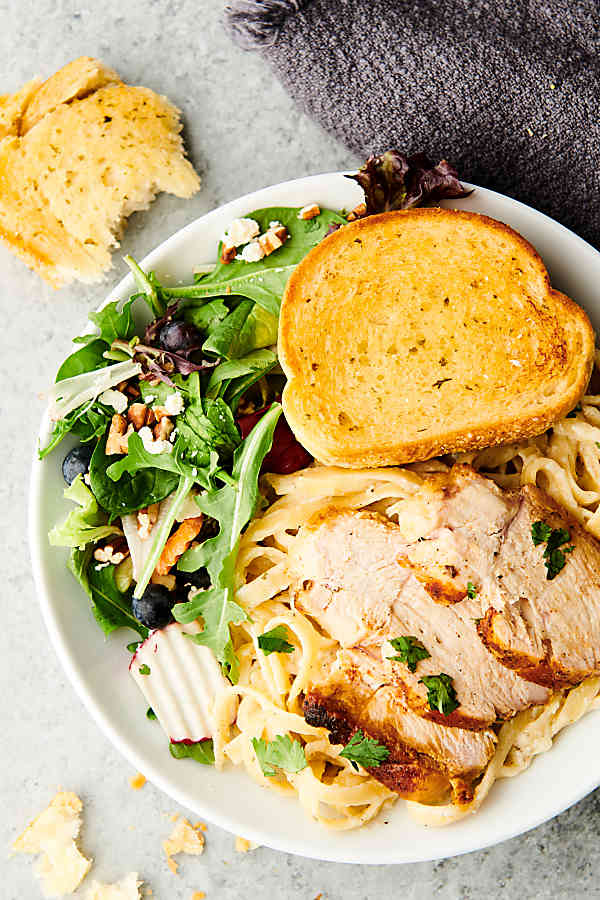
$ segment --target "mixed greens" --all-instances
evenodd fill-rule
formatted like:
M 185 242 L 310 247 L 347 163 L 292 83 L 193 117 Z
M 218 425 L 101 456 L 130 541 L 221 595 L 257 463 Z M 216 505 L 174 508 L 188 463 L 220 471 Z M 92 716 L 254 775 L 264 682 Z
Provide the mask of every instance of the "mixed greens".
M 89 316 L 96 329 L 74 339 L 77 349 L 61 364 L 50 396 L 51 434 L 39 453 L 43 460 L 68 436 L 78 441 L 64 457 L 65 498 L 76 506 L 48 535 L 51 545 L 69 548 L 69 568 L 89 598 L 94 616 L 106 635 L 126 626 L 139 635 L 127 648 L 134 655 L 151 632 L 174 622 L 195 626 L 188 639 L 211 650 L 225 677 L 235 683 L 240 669 L 230 628 L 247 620 L 247 613 L 235 600 L 234 570 L 241 535 L 262 502 L 259 480 L 260 472 L 290 473 L 313 462 L 286 424 L 280 403 L 284 381 L 276 351 L 279 308 L 288 277 L 305 255 L 331 232 L 362 215 L 410 206 L 433 199 L 466 195 L 453 170 L 443 161 L 435 167 L 421 153 L 408 158 L 391 151 L 370 159 L 355 177 L 364 189 L 366 201 L 349 214 L 318 208 L 266 207 L 234 221 L 218 245 L 216 265 L 203 267 L 190 285 L 167 286 L 126 256 L 138 290 L 124 303 L 112 302 Z M 281 734 L 270 742 L 256 739 L 255 751 L 264 775 L 273 777 L 278 769 L 296 773 L 307 765 L 301 743 Z M 358 733 L 343 752 L 354 765 L 381 765 L 388 750 Z M 212 743 L 170 740 L 172 756 L 212 763 Z M 258 647 L 265 654 L 294 652 L 284 625 L 259 636 Z M 414 637 L 393 639 L 392 646 L 412 669 L 428 654 Z M 451 685 L 429 685 L 442 710 L 452 704 Z M 150 677 L 151 667 L 144 663 L 137 672 Z

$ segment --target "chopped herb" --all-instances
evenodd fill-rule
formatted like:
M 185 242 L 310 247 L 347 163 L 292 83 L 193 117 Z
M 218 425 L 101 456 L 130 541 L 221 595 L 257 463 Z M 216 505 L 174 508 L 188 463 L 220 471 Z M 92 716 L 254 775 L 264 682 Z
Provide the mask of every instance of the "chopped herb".
M 306 767 L 307 763 L 303 747 L 299 741 L 287 735 L 278 735 L 270 742 L 263 739 L 253 738 L 252 744 L 262 771 L 266 777 L 274 777 L 277 773 L 276 768 L 292 773 L 297 773 Z
M 205 739 L 197 742 L 191 742 L 181 741 L 179 742 L 171 741 L 169 747 L 171 755 L 177 759 L 189 758 L 204 765 L 214 765 L 214 749 L 212 739 Z
M 139 668 L 138 670 L 139 674 L 144 675 L 150 675 L 151 671 L 150 667 L 146 664 L 142 664 Z
M 532 540 L 535 546 L 545 542 L 549 539 L 552 531 L 551 527 L 541 521 L 537 521 L 532 524 L 531 531 Z
M 544 563 L 547 571 L 546 580 L 553 580 L 566 564 L 566 554 L 573 552 L 575 546 L 563 547 L 570 539 L 570 533 L 568 529 L 564 528 L 553 529 L 544 522 L 539 521 L 532 524 L 532 539 L 535 546 L 545 542 L 546 547 L 543 553 Z
M 427 699 L 431 710 L 437 710 L 446 716 L 448 715 L 459 706 L 456 693 L 454 689 L 451 677 L 444 673 L 437 675 L 424 677 L 419 681 L 427 687 Z
M 289 654 L 293 652 L 295 648 L 292 644 L 287 641 L 287 628 L 283 625 L 279 625 L 268 631 L 262 634 L 258 638 L 258 646 L 266 656 L 274 652 L 279 653 L 285 653 Z
M 470 599 L 474 599 L 475 598 L 477 594 L 476 589 L 474 585 L 470 580 L 467 584 L 467 594 Z
M 130 653 L 134 654 L 136 653 L 139 646 L 141 645 L 142 641 L 135 641 L 128 644 L 127 644 L 126 648 Z
M 421 642 L 414 636 L 401 636 L 396 638 L 390 639 L 390 643 L 394 650 L 399 651 L 397 656 L 387 657 L 388 659 L 405 663 L 411 672 L 415 672 L 419 661 L 430 657 L 429 653 Z
M 358 730 L 340 753 L 340 756 L 349 760 L 356 769 L 360 765 L 365 768 L 370 767 L 378 767 L 389 758 L 390 752 L 388 748 L 376 740 L 364 736 L 362 730 Z
M 152 708 L 153 707 L 148 707 L 147 711 L 146 712 L 146 717 L 150 720 L 154 721 L 158 719 L 157 718 L 156 714 Z
M 566 418 L 575 418 L 577 412 L 581 412 L 582 411 L 582 407 L 580 403 L 578 403 L 566 416 Z

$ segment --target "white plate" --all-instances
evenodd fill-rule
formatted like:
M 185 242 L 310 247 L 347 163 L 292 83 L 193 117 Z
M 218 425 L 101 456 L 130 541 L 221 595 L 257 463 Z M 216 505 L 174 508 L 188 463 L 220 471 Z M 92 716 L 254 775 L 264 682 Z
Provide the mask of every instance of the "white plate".
M 43 462 L 34 462 L 30 503 L 30 538 L 33 568 L 45 621 L 53 644 L 72 683 L 100 727 L 131 764 L 176 801 L 227 830 L 279 850 L 324 860 L 376 864 L 421 861 L 451 856 L 490 845 L 526 831 L 565 809 L 600 785 L 597 751 L 600 744 L 600 713 L 592 713 L 560 736 L 551 751 L 536 759 L 524 774 L 497 783 L 478 815 L 443 829 L 422 828 L 411 821 L 401 800 L 376 822 L 361 830 L 346 833 L 326 832 L 307 818 L 297 802 L 257 786 L 242 770 L 232 768 L 222 773 L 192 762 L 171 759 L 161 727 L 145 718 L 145 704 L 127 670 L 129 655 L 124 647 L 132 633 L 122 630 L 104 641 L 81 590 L 65 569 L 66 552 L 48 546 L 47 532 L 66 512 L 60 466 L 63 454 L 59 450 Z M 355 184 L 337 173 L 313 176 L 270 187 L 228 204 L 191 223 L 157 248 L 141 264 L 167 282 L 190 281 L 193 267 L 214 259 L 217 240 L 230 219 L 268 205 L 303 205 L 312 201 L 331 208 L 353 207 L 363 196 Z M 550 270 L 553 285 L 571 296 L 587 310 L 596 328 L 600 327 L 600 255 L 591 246 L 549 218 L 509 198 L 478 188 L 468 199 L 445 204 L 490 215 L 514 227 L 535 245 Z M 107 299 L 128 298 L 135 285 L 128 275 Z M 42 425 L 42 438 L 47 432 L 47 420 Z

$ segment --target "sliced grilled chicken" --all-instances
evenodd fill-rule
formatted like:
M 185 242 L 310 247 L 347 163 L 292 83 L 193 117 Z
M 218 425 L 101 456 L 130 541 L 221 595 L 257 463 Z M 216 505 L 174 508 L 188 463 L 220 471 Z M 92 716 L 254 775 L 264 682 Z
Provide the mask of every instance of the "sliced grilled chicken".
M 533 485 L 522 488 L 520 506 L 506 533 L 501 549 L 495 561 L 494 573 L 502 602 L 489 608 L 479 625 L 482 640 L 504 665 L 514 669 L 529 680 L 556 688 L 577 684 L 586 677 L 600 671 L 600 546 L 593 536 L 571 518 L 550 498 Z M 566 528 L 570 537 L 560 549 L 566 561 L 564 567 L 549 581 L 543 545 L 534 546 L 531 536 L 533 523 L 541 521 L 553 529 Z
M 494 737 L 490 727 L 522 710 L 546 702 L 553 687 L 571 685 L 600 670 L 600 544 L 539 489 L 530 485 L 517 492 L 506 493 L 467 466 L 455 466 L 450 472 L 426 475 L 422 490 L 400 509 L 399 525 L 376 513 L 327 507 L 301 529 L 289 558 L 296 575 L 294 601 L 346 649 L 314 680 L 306 698 L 305 715 L 313 722 L 329 723 L 335 740 L 362 728 L 394 750 L 388 764 L 373 773 L 403 794 L 433 795 L 445 777 L 467 779 L 485 766 Z M 531 526 L 541 521 L 546 538 L 553 529 L 564 528 L 569 541 L 563 567 L 549 574 L 545 542 L 534 545 Z M 447 714 L 431 708 L 424 677 L 443 673 L 451 678 L 458 706 Z M 417 638 L 429 654 L 410 668 L 405 661 L 389 659 L 396 654 L 389 640 L 403 635 Z
M 362 649 L 340 650 L 336 658 L 324 660 L 322 671 L 305 700 L 304 708 L 306 720 L 311 724 L 329 728 L 332 743 L 346 743 L 357 730 L 385 745 L 391 753 L 386 763 L 371 770 L 374 775 L 391 789 L 411 799 L 427 802 L 445 796 L 458 781 L 466 792 L 474 777 L 484 769 L 494 751 L 495 735 L 491 730 L 477 731 L 446 727 L 421 717 L 405 706 L 402 692 L 390 684 L 384 667 Z

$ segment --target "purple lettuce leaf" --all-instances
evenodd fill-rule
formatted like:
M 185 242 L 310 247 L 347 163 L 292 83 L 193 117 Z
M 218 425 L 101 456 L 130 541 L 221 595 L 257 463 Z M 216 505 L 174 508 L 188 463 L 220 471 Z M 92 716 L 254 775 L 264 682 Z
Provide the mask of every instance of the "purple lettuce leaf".
M 356 181 L 365 191 L 366 215 L 392 210 L 407 209 L 445 198 L 464 198 L 472 192 L 465 189 L 459 180 L 457 171 L 444 159 L 434 166 L 431 160 L 423 153 L 417 153 L 407 156 L 395 150 L 390 150 L 379 156 L 372 155 L 355 175 L 346 176 Z

